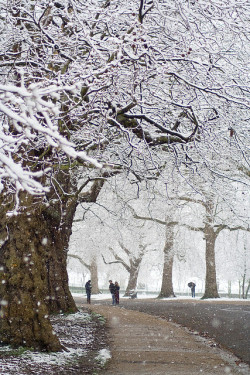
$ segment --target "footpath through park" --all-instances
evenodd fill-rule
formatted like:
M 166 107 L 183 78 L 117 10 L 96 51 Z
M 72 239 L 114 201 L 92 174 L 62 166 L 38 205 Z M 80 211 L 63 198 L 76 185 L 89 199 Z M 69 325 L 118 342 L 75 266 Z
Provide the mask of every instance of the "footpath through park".
M 83 305 L 85 309 L 88 308 L 94 312 L 100 314 L 106 318 L 111 353 L 112 357 L 108 364 L 106 369 L 100 373 L 104 375 L 193 375 L 201 374 L 206 375 L 223 375 L 250 374 L 249 366 L 239 363 L 236 357 L 227 352 L 222 350 L 217 347 L 213 347 L 204 339 L 191 333 L 186 329 L 168 321 L 140 312 L 125 309 L 117 306 L 97 304 Z

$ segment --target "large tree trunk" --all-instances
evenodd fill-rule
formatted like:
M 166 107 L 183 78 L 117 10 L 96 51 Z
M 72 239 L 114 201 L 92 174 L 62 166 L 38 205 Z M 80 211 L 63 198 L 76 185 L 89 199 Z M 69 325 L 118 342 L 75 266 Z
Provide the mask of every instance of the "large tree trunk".
M 98 268 L 95 255 L 92 259 L 90 264 L 86 263 L 81 257 L 81 256 L 74 254 L 68 254 L 68 256 L 76 259 L 85 267 L 87 268 L 90 273 L 90 277 L 92 286 L 92 294 L 99 294 L 100 292 L 98 285 Z
M 100 292 L 98 285 L 98 268 L 97 266 L 96 257 L 93 257 L 93 258 L 89 267 L 89 270 L 91 275 L 92 293 L 93 294 L 99 294 Z
M 73 210 L 67 201 L 68 209 L 65 211 L 62 204 L 48 205 L 38 198 L 22 193 L 20 197 L 20 211 L 18 215 L 8 217 L 5 212 L 12 207 L 1 204 L 1 236 L 5 239 L 1 247 L 0 262 L 3 271 L 1 275 L 2 282 L 0 286 L 0 297 L 2 301 L 2 317 L 0 323 L 0 333 L 2 341 L 13 346 L 24 346 L 33 347 L 39 350 L 56 351 L 62 349 L 58 339 L 54 334 L 49 319 L 49 313 L 68 312 L 76 312 L 77 308 L 68 288 L 68 279 L 66 267 L 66 250 L 71 232 L 66 228 L 71 228 L 70 223 L 73 219 L 76 202 Z M 64 212 L 63 220 L 61 220 L 60 212 Z
M 140 265 L 142 259 L 132 262 L 129 273 L 129 279 L 128 283 L 124 296 L 129 296 L 131 292 L 136 290 L 138 277 Z
M 162 281 L 161 290 L 159 295 L 158 298 L 164 298 L 175 297 L 175 295 L 173 289 L 172 275 L 173 271 L 174 254 L 173 249 L 174 234 L 174 230 L 173 226 L 169 225 L 171 226 L 166 225 L 166 239 L 164 249 L 164 263 L 163 268 Z
M 216 274 L 215 253 L 215 247 L 216 235 L 212 226 L 209 225 L 209 223 L 206 223 L 204 230 L 205 237 L 206 243 L 206 271 L 205 292 L 202 298 L 202 299 L 211 298 L 219 298 L 219 296 L 217 286 Z
M 75 303 L 69 289 L 68 283 L 67 262 L 66 264 L 68 247 L 74 215 L 77 204 L 77 199 L 70 199 L 66 204 L 62 203 L 59 210 L 59 206 L 49 207 L 50 208 L 43 207 L 43 210 L 41 214 L 41 220 L 46 221 L 47 231 L 47 235 L 43 237 L 46 244 L 45 251 L 46 249 L 45 260 L 47 275 L 46 302 L 50 313 L 58 313 L 62 312 L 65 313 L 76 312 L 77 310 Z M 59 218 L 59 213 L 61 212 L 60 221 Z
M 1 248 L 0 257 L 0 298 L 1 304 L 0 337 L 1 341 L 16 346 L 27 346 L 42 350 L 53 351 L 60 350 L 61 346 L 58 339 L 53 333 L 48 317 L 49 313 L 65 313 L 76 312 L 77 308 L 69 290 L 66 263 L 66 257 L 73 219 L 78 202 L 78 197 L 71 175 L 59 173 L 57 177 L 57 183 L 60 188 L 52 190 L 48 196 L 48 205 L 39 198 L 22 193 L 20 197 L 20 213 L 16 216 L 6 216 L 7 211 L 13 210 L 13 203 L 7 204 L 5 194 L 0 194 L 0 244 Z M 95 201 L 105 181 L 97 181 L 93 185 L 90 192 L 86 193 L 82 199 L 86 201 Z
M 48 317 L 49 313 L 50 290 L 46 263 L 46 259 L 50 259 L 50 253 L 49 236 L 47 224 L 37 213 L 37 209 L 30 213 L 23 211 L 20 215 L 10 217 L 6 223 L 5 217 L 4 206 L 1 206 L 1 237 L 5 239 L 1 249 L 0 257 L 1 271 L 0 296 L 1 304 L 1 314 L 0 327 L 1 341 L 15 347 L 20 346 L 26 346 L 41 350 L 55 351 L 62 349 L 59 341 L 53 333 L 51 324 Z M 34 197 L 29 197 L 25 202 L 29 204 L 34 203 Z

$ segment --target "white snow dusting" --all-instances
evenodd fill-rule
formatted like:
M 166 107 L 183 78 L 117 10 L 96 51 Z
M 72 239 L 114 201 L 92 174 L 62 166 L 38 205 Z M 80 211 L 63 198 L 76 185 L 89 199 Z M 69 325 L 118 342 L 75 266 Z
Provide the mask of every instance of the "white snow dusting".
M 96 361 L 100 363 L 101 366 L 104 366 L 106 362 L 110 359 L 111 359 L 111 354 L 109 350 L 104 348 L 100 350 L 98 355 L 95 359 Z
M 35 373 L 36 375 L 53 374 L 59 373 L 61 368 L 70 368 L 78 363 L 79 359 L 83 357 L 86 357 L 91 349 L 91 344 L 94 340 L 92 320 L 91 315 L 87 313 L 78 312 L 74 314 L 51 317 L 51 322 L 54 330 L 60 339 L 61 343 L 65 349 L 61 352 L 51 352 L 51 353 L 26 350 L 23 348 L 14 349 L 9 346 L 0 346 L 0 351 L 3 356 L 2 356 L 0 364 L 0 374 L 11 375 L 17 374 L 24 375 Z M 99 351 L 96 360 L 97 366 L 102 366 L 110 356 L 109 351 L 105 349 Z

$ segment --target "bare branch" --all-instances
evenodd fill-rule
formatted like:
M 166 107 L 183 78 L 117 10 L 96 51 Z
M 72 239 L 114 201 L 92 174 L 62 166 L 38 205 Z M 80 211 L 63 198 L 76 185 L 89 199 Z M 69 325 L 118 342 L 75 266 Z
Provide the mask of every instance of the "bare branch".
M 128 250 L 120 240 L 119 243 L 120 246 L 129 257 L 131 256 L 131 251 Z
M 195 133 L 197 129 L 197 126 L 195 129 L 189 136 L 183 136 L 182 134 L 167 128 L 164 126 L 163 126 L 151 119 L 147 116 L 143 114 L 133 114 L 127 115 L 129 114 L 124 114 L 125 117 L 129 119 L 139 119 L 147 121 L 149 123 L 158 129 L 161 130 L 162 133 L 165 133 L 170 135 L 174 137 L 175 141 L 176 141 L 176 139 L 180 138 L 180 142 L 185 141 L 183 142 L 188 142 Z
M 250 232 L 250 228 L 249 227 L 247 228 L 242 226 L 230 227 L 231 226 L 224 224 L 220 224 L 222 225 L 215 225 L 214 228 L 217 228 L 215 232 L 217 233 L 215 234 L 219 234 L 222 230 L 226 229 L 230 231 L 235 231 L 240 230 L 248 232 Z
M 85 262 L 84 262 L 80 256 L 74 254 L 68 253 L 67 256 L 69 256 L 69 257 L 77 259 L 79 262 L 89 270 L 90 270 L 90 265 L 89 265 Z
M 105 259 L 103 253 L 102 256 L 103 260 L 105 264 L 122 264 L 125 269 L 129 272 L 130 272 L 130 268 L 124 261 L 124 260 L 115 254 L 113 253 L 114 256 L 116 260 L 108 262 Z M 111 247 L 110 250 L 113 250 Z
M 162 225 L 173 226 L 178 225 L 178 222 L 174 221 L 169 222 L 165 220 L 157 219 L 157 218 L 141 216 L 137 214 L 134 208 L 130 205 L 128 205 L 128 206 L 132 212 L 134 218 L 137 219 L 147 221 L 152 221 Z

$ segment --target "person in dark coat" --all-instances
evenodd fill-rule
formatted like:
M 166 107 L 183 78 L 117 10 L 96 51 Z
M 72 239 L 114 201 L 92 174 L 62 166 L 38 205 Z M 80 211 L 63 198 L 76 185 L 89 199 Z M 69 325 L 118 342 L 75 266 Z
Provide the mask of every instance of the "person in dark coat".
M 190 282 L 189 284 L 188 282 L 188 285 L 191 289 L 192 297 L 196 298 L 195 297 L 195 290 L 196 284 L 194 282 Z
M 112 296 L 112 305 L 116 305 L 115 292 L 115 286 L 113 282 L 111 281 L 113 280 L 109 280 L 109 289 Z
M 92 290 L 91 280 L 90 280 L 86 282 L 85 287 L 86 292 L 87 296 L 87 303 L 90 304 L 91 302 L 91 288 Z
M 117 281 L 115 283 L 115 298 L 116 304 L 119 304 L 119 293 L 120 287 Z

